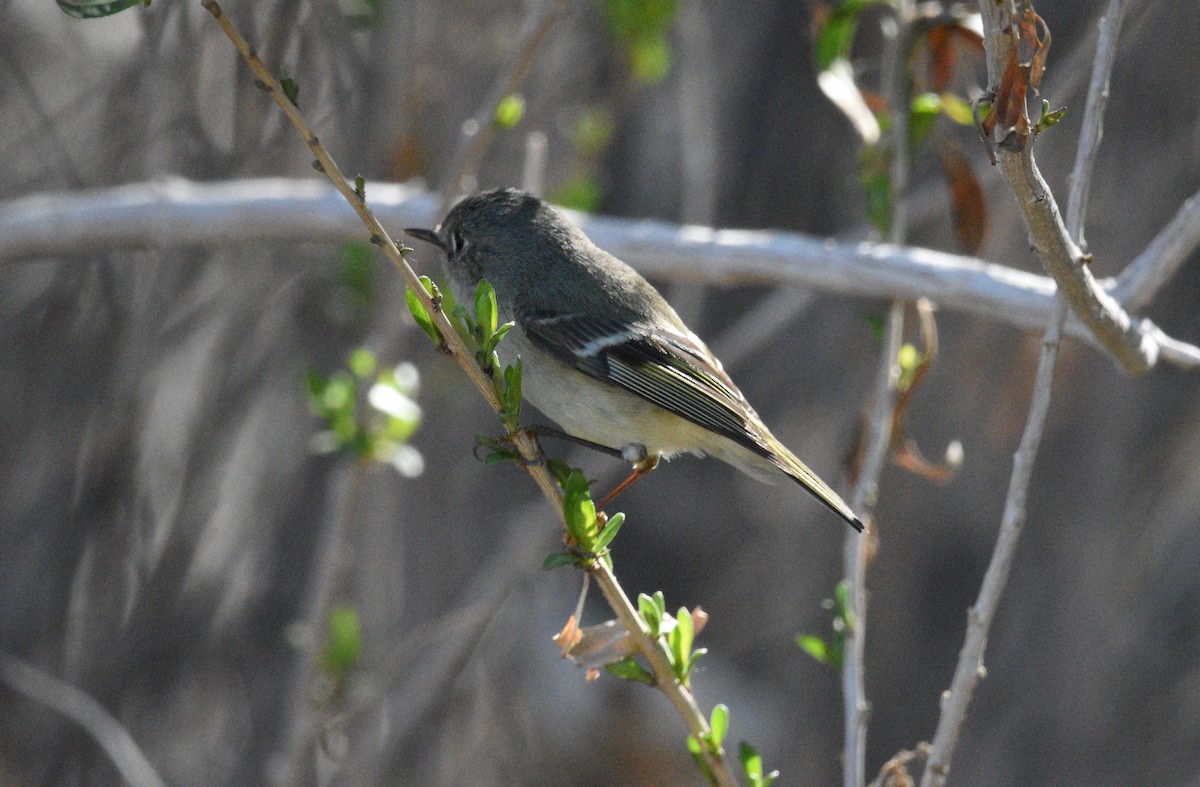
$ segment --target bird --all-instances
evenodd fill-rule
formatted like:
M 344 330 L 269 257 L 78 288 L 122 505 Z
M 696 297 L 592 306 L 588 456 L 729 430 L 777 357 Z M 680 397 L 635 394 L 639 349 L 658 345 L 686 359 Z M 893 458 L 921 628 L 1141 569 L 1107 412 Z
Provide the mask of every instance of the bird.
M 770 483 L 786 475 L 861 533 L 863 524 L 844 500 L 772 434 L 717 358 L 650 283 L 627 264 L 595 245 L 563 212 L 535 195 L 514 189 L 498 189 L 467 196 L 454 205 L 436 229 L 408 228 L 406 234 L 441 249 L 452 293 L 460 303 L 470 303 L 480 279 L 487 279 L 495 293 L 500 320 L 514 324 L 496 350 L 505 364 L 521 358 L 523 397 L 560 427 L 562 436 L 618 454 L 632 465 L 634 471 L 603 503 L 667 459 L 686 453 L 717 458 L 756 479 Z

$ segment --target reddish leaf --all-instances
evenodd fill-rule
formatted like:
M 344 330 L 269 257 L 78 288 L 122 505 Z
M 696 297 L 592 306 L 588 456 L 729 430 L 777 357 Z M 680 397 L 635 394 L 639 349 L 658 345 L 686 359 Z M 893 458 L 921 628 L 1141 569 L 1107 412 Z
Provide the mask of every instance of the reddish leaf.
M 955 144 L 948 143 L 939 149 L 944 172 L 949 184 L 953 215 L 954 234 L 963 253 L 977 254 L 986 236 L 988 220 L 986 204 L 982 189 L 966 158 Z

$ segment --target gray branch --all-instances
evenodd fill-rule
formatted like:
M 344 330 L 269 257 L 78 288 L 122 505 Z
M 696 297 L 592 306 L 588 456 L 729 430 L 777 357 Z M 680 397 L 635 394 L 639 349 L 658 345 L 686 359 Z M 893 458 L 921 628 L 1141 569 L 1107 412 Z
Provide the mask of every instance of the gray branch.
M 890 299 L 927 297 L 946 308 L 967 312 L 1026 329 L 1043 329 L 1052 312 L 1055 283 L 1048 277 L 969 257 L 913 247 L 863 242 L 841 242 L 788 232 L 683 226 L 657 221 L 576 215 L 577 221 L 598 245 L 631 263 L 647 276 L 725 286 L 754 283 L 815 289 L 844 295 Z M 264 179 L 205 184 L 173 179 L 92 191 L 34 195 L 0 204 L 0 268 L 15 261 L 124 248 L 251 245 L 273 242 L 321 242 L 366 241 L 360 220 L 334 188 L 319 180 Z M 1200 196 L 1191 199 L 1120 280 L 1122 286 L 1113 292 L 1129 302 L 1146 303 L 1200 242 L 1195 216 L 1200 213 Z M 415 184 L 371 184 L 367 185 L 367 199 L 386 226 L 434 226 L 437 197 Z M 1170 339 L 1161 345 L 1161 358 L 1187 368 L 1200 367 L 1200 348 Z M 1090 331 L 1071 319 L 1065 332 L 1096 344 Z M 1155 326 L 1143 319 L 1137 327 L 1152 340 L 1163 336 Z M 1107 279 L 1098 284 L 1111 291 L 1115 283 Z

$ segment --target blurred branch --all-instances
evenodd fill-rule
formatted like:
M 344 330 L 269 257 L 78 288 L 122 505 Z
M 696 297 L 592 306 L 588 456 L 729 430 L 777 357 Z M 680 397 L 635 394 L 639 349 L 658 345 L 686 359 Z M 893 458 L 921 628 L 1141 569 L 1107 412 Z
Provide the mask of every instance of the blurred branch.
M 1016 54 L 1032 44 L 1023 38 L 1017 42 L 1018 20 L 1011 4 L 981 3 L 989 79 L 998 106 L 1019 100 L 1018 113 L 1026 125 L 1026 139 L 1019 145 L 998 143 L 998 162 L 1017 199 L 1030 233 L 1031 243 L 1077 318 L 1086 325 L 1129 374 L 1142 375 L 1155 365 L 1159 355 L 1159 346 L 1154 329 L 1143 321 L 1135 322 L 1116 300 L 1097 283 L 1088 266 L 1090 259 L 1068 233 L 1053 194 L 1038 169 L 1032 155 L 1033 134 L 1029 134 L 1024 102 L 1024 86 L 1018 90 L 1012 83 L 1021 78 L 1014 66 L 1026 56 Z M 1035 68 L 1044 51 L 1032 56 Z
M 159 787 L 165 784 L 124 726 L 93 698 L 81 690 L 8 653 L 0 652 L 0 681 L 16 691 L 55 710 L 76 723 L 101 747 L 126 782 L 135 787 Z
M 494 411 L 500 414 L 503 408 L 491 381 L 474 361 L 473 355 L 441 309 L 439 302 L 434 302 L 405 258 L 403 250 L 394 242 L 366 203 L 365 197 L 351 186 L 269 69 L 265 66 L 214 0 L 201 0 L 202 6 L 209 11 L 258 78 L 262 86 L 285 113 L 316 157 L 315 167 L 325 174 L 355 210 L 372 235 L 372 241 L 378 245 L 404 278 L 436 325 L 450 354 L 471 379 Z M 594 560 L 588 570 L 600 585 L 607 600 L 654 674 L 657 688 L 664 693 L 688 726 L 690 732 L 701 740 L 708 737 L 710 730 L 691 693 L 676 679 L 666 656 L 650 636 L 645 623 L 603 560 Z M 523 465 L 561 519 L 563 515 L 562 494 L 548 469 L 535 440 L 524 430 L 509 435 L 524 461 Z M 723 757 L 706 754 L 720 785 L 737 785 Z
M 974 688 L 986 673 L 983 656 L 991 626 L 1008 578 L 1016 548 L 1025 521 L 1028 490 L 1052 397 L 1052 387 L 1067 310 L 1066 298 L 1060 296 L 1042 342 L 1028 418 L 1016 453 L 997 541 L 975 604 L 969 611 L 966 636 L 949 689 L 942 701 L 942 710 L 920 787 L 942 787 L 949 775 L 951 760 Z M 1097 146 L 1102 136 L 1103 111 L 1123 12 L 1123 0 L 1111 0 L 1103 17 L 1080 140 L 1077 152 L 1068 204 L 1068 221 L 1082 244 L 1082 225 Z
M 925 295 L 943 307 L 971 313 L 1026 329 L 1044 326 L 1053 309 L 1054 282 L 1050 278 L 970 257 L 920 248 L 861 242 L 844 243 L 789 232 L 708 228 L 571 213 L 575 220 L 596 243 L 651 277 L 723 285 L 762 284 L 793 286 L 853 296 L 915 299 Z M 360 221 L 338 192 L 317 180 L 256 179 L 207 184 L 171 179 L 79 193 L 52 193 L 19 198 L 0 205 L 0 267 L 17 260 L 86 253 L 108 248 L 349 241 L 361 238 Z M 1137 270 L 1157 272 L 1127 280 L 1122 292 L 1139 302 L 1148 302 L 1176 268 L 1199 244 L 1200 197 L 1196 195 L 1136 261 Z M 392 226 L 430 226 L 438 222 L 436 197 L 414 184 L 369 183 L 372 206 L 382 222 Z M 1163 344 L 1162 358 L 1185 368 L 1200 368 L 1200 349 L 1183 343 Z M 1067 334 L 1095 344 L 1094 334 L 1074 320 L 1067 323 Z
M 474 182 L 479 166 L 497 131 L 495 119 L 497 105 L 504 98 L 517 92 L 530 70 L 536 52 L 557 20 L 564 15 L 567 7 L 566 0 L 547 0 L 545 10 L 537 17 L 531 12 L 524 25 L 525 30 L 510 66 L 489 92 L 473 117 L 463 124 L 459 145 L 450 167 L 451 174 L 439 190 L 441 200 L 437 214 L 439 218 L 447 212 L 453 203 L 462 193 L 476 190 Z
M 898 360 L 903 334 L 906 301 L 892 300 L 881 347 L 879 365 L 865 437 L 867 450 L 853 489 L 851 506 L 867 526 L 863 538 L 856 533 L 846 533 L 843 558 L 848 604 L 853 624 L 846 629 L 841 674 L 844 716 L 843 744 L 844 748 L 843 781 L 844 787 L 859 787 L 866 782 L 867 731 L 870 707 L 865 688 L 865 643 L 867 612 L 866 576 L 868 560 L 878 536 L 872 512 L 878 497 L 878 484 L 892 444 L 900 374 Z M 887 239 L 892 244 L 903 244 L 907 231 L 907 188 L 909 177 L 909 91 L 906 65 L 914 10 L 912 0 L 899 0 L 892 15 L 884 19 L 885 48 L 882 56 L 883 88 L 892 123 L 889 131 L 891 200 Z
M 1114 296 L 1128 308 L 1133 309 L 1144 307 L 1197 248 L 1200 244 L 1200 190 L 1184 202 L 1170 222 L 1158 234 L 1138 257 L 1133 260 L 1117 278 L 1111 291 Z

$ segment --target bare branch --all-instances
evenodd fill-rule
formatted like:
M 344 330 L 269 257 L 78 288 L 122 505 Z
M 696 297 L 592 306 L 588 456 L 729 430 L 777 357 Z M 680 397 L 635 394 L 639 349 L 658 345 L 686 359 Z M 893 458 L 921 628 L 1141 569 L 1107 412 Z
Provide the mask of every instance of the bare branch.
M 841 242 L 787 232 L 681 226 L 664 222 L 571 214 L 593 241 L 650 277 L 725 286 L 755 283 L 817 289 L 850 296 L 916 299 L 925 295 L 942 307 L 972 313 L 1024 329 L 1043 328 L 1052 311 L 1055 283 L 1047 277 L 969 257 L 920 248 L 861 242 Z M 91 191 L 32 195 L 0 204 L 0 269 L 10 262 L 124 247 L 222 246 L 279 242 L 342 242 L 363 239 L 362 222 L 338 192 L 321 181 L 278 178 L 203 184 L 177 178 Z M 1122 277 L 1121 294 L 1146 302 L 1200 243 L 1200 194 L 1190 200 Z M 438 220 L 436 196 L 414 184 L 368 183 L 372 208 L 385 226 L 430 226 Z M 1162 347 L 1162 358 L 1186 368 L 1197 368 L 1197 348 L 1176 342 Z M 1069 319 L 1066 334 L 1097 344 L 1091 330 Z M 1142 329 L 1160 336 L 1154 325 L 1142 320 Z
M 1016 454 L 997 541 L 975 604 L 969 612 L 966 636 L 949 690 L 943 697 L 941 713 L 920 787 L 942 786 L 949 775 L 950 763 L 975 686 L 985 674 L 983 656 L 991 626 L 1008 578 L 1016 548 L 1025 521 L 1028 490 L 1052 396 L 1052 386 L 1067 310 L 1066 299 L 1059 297 L 1042 343 L 1027 422 Z M 1103 110 L 1123 11 L 1123 0 L 1111 0 L 1103 18 L 1080 142 L 1077 152 L 1068 209 L 1073 230 L 1081 233 L 1086 207 L 1091 170 L 1102 133 Z
M 81 726 L 85 731 L 105 752 L 124 780 L 135 787 L 159 787 L 165 784 L 125 727 L 91 696 L 79 689 L 10 654 L 0 652 L 0 681 L 16 691 L 52 708 Z

